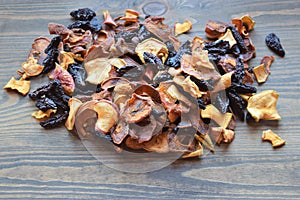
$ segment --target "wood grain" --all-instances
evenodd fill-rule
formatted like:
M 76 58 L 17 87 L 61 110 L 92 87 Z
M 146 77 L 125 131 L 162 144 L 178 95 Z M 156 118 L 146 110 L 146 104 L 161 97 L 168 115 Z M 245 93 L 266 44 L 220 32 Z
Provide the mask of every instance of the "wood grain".
M 260 91 L 267 89 L 275 89 L 280 93 L 278 110 L 282 117 L 281 122 L 263 122 L 256 124 L 239 123 L 236 130 L 236 139 L 229 145 L 221 145 L 214 154 L 210 154 L 201 159 L 178 160 L 169 166 L 157 171 L 141 174 L 135 174 L 120 172 L 107 167 L 99 162 L 88 153 L 78 138 L 62 128 L 44 131 L 30 115 L 35 109 L 28 97 L 22 97 L 12 91 L 0 90 L 0 198 L 7 199 L 50 199 L 54 198 L 59 199 L 300 199 L 300 114 L 299 110 L 300 80 L 299 55 L 300 11 L 300 1 L 291 0 L 283 1 L 270 0 L 266 1 L 255 0 L 251 1 L 227 0 L 211 1 L 207 0 L 189 1 L 182 0 L 170 1 L 160 1 L 168 5 L 168 11 L 165 15 L 168 25 L 189 18 L 193 24 L 193 29 L 188 36 L 181 36 L 191 38 L 196 35 L 204 37 L 205 22 L 210 19 L 229 21 L 233 17 L 248 13 L 253 16 L 257 24 L 251 35 L 257 51 L 257 58 L 250 62 L 250 66 L 256 66 L 264 55 L 272 55 L 276 57 L 271 69 L 271 75 L 266 83 L 258 87 Z M 135 0 L 68 1 L 64 0 L 0 0 L 0 84 L 2 88 L 24 61 L 34 38 L 43 35 L 48 36 L 47 25 L 50 21 L 65 24 L 70 22 L 68 14 L 71 10 L 81 7 L 90 7 L 96 10 L 99 15 L 107 8 L 114 17 L 128 7 L 141 11 L 143 5 L 149 1 Z M 286 51 L 286 58 L 281 58 L 275 55 L 265 46 L 264 38 L 269 32 L 274 32 L 279 36 Z M 272 149 L 271 145 L 261 141 L 261 131 L 270 128 L 286 140 L 286 145 L 278 149 Z M 32 88 L 39 85 L 38 80 Z

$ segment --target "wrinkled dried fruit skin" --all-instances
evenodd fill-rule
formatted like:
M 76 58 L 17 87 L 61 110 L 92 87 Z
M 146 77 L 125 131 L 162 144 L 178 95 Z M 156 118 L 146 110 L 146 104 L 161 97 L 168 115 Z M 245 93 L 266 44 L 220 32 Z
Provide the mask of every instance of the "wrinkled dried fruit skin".
M 73 23 L 69 25 L 68 26 L 69 29 L 82 28 L 80 29 L 87 30 L 91 30 L 92 32 L 96 32 L 100 31 L 102 27 L 101 23 L 98 18 L 94 17 L 96 18 L 94 18 L 90 21 L 76 21 Z
M 42 122 L 40 122 L 40 124 L 43 128 L 48 129 L 55 128 L 65 123 L 66 119 L 67 119 L 68 115 L 67 113 L 63 114 L 58 114 L 53 117 L 46 120 Z
M 197 85 L 200 91 L 204 91 L 205 92 L 211 90 L 213 90 L 213 84 L 212 84 L 208 81 L 195 78 L 196 77 L 191 76 L 191 80 Z
M 218 40 L 214 42 L 206 42 L 204 48 L 204 50 L 208 50 L 209 54 L 216 53 L 224 55 L 225 54 L 229 52 L 230 48 L 229 42 L 227 41 L 222 40 Z
M 247 106 L 247 102 L 243 99 L 237 94 L 232 91 L 226 92 L 230 102 L 230 106 L 233 111 L 233 113 L 237 116 L 238 116 L 241 121 L 244 121 L 245 116 L 245 112 L 244 111 Z
M 71 12 L 70 13 L 70 14 L 75 20 L 88 21 L 92 19 L 92 18 L 96 16 L 96 13 L 92 10 L 89 8 L 83 8 L 81 9 L 75 10 Z
M 47 47 L 44 52 L 48 55 L 47 56 L 43 61 L 44 68 L 42 72 L 44 74 L 49 72 L 55 68 L 55 63 L 58 63 L 58 59 L 59 53 L 58 47 L 60 43 L 62 40 L 60 36 L 57 36 L 53 38 L 50 43 Z
M 76 63 L 74 64 L 69 65 L 67 71 L 68 69 L 68 71 L 72 76 L 76 85 L 81 87 L 86 85 L 85 81 L 86 77 L 86 72 L 84 68 L 81 64 Z
M 149 52 L 144 52 L 143 57 L 146 63 L 152 64 L 156 67 L 157 67 L 158 70 L 162 70 L 163 68 L 163 64 L 160 58 L 159 58 L 155 55 Z
M 230 29 L 232 33 L 232 34 L 236 41 L 238 46 L 241 51 L 242 52 L 246 52 L 247 50 L 246 46 L 245 45 L 244 41 L 242 37 L 239 33 L 235 28 L 236 27 L 229 26 L 228 29 Z
M 245 84 L 242 84 L 240 85 L 236 83 L 233 83 L 231 87 L 230 86 L 230 90 L 232 90 L 237 93 L 242 94 L 252 93 L 256 93 L 257 89 L 253 86 Z
M 47 97 L 43 97 L 43 98 L 37 100 L 35 104 L 38 109 L 39 107 L 39 110 L 42 110 L 44 112 L 48 110 L 49 109 L 51 109 L 56 110 L 57 108 L 57 107 L 54 101 L 51 99 Z
M 187 41 L 180 46 L 176 55 L 172 57 L 168 57 L 168 58 L 165 64 L 167 65 L 165 66 L 177 68 L 180 67 L 180 61 L 182 57 L 183 54 L 191 54 L 189 55 L 193 54 L 191 52 L 190 41 Z
M 197 103 L 199 108 L 201 109 L 205 109 L 206 107 L 205 100 L 204 102 L 203 98 L 197 98 Z
M 282 57 L 286 56 L 285 55 L 285 52 L 281 44 L 280 40 L 277 35 L 273 34 L 275 33 L 271 33 L 267 35 L 265 39 L 266 45 L 273 51 L 278 55 Z
M 236 67 L 234 74 L 232 76 L 232 82 L 240 84 L 242 84 L 244 77 L 245 77 L 244 64 L 241 58 L 237 58 L 236 63 L 235 69 Z

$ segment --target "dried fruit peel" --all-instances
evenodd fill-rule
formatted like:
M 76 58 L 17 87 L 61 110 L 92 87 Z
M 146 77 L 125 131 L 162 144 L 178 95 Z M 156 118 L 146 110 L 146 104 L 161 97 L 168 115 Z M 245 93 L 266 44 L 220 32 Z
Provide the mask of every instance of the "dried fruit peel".
M 52 113 L 55 114 L 57 110 L 51 109 L 48 110 L 44 112 L 41 110 L 36 111 L 32 113 L 32 117 L 36 118 L 37 119 L 42 119 L 47 117 L 51 117 L 50 116 Z
M 9 81 L 4 87 L 6 89 L 11 89 L 16 90 L 24 96 L 29 92 L 30 88 L 30 81 L 19 79 L 21 80 L 16 80 L 13 76 Z
M 265 120 L 280 120 L 281 118 L 276 109 L 276 106 L 279 94 L 276 91 L 272 90 L 266 90 L 251 96 L 248 100 L 248 104 L 247 109 L 248 111 L 255 120 L 257 122 L 262 119 Z
M 275 133 L 271 130 L 270 129 L 263 131 L 262 136 L 262 140 L 265 141 L 269 141 L 271 142 L 273 147 L 276 148 L 284 145 L 286 141 L 281 138 Z
M 260 64 L 260 65 L 252 69 L 253 72 L 255 76 L 258 83 L 264 83 L 267 79 L 269 75 L 269 74 L 266 70 L 264 64 Z
M 232 113 L 228 113 L 222 114 L 214 105 L 210 104 L 209 105 L 208 104 L 204 110 L 201 110 L 201 117 L 204 118 L 208 118 L 213 120 L 220 126 L 224 128 L 226 128 L 229 124 L 231 120 L 232 116 Z

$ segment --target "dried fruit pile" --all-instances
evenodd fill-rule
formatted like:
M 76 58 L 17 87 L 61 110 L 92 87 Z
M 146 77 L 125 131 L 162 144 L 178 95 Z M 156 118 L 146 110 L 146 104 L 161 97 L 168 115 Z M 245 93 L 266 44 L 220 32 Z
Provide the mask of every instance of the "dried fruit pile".
M 49 33 L 55 35 L 52 39 L 41 37 L 35 39 L 27 60 L 19 71 L 20 79 L 12 78 L 4 88 L 15 89 L 25 96 L 30 90 L 30 77 L 48 75 L 51 81 L 29 93 L 29 97 L 34 100 L 39 110 L 31 115 L 41 120 L 40 125 L 45 128 L 54 128 L 62 124 L 69 130 L 73 130 L 75 125 L 77 134 L 82 138 L 87 138 L 92 134 L 104 136 L 121 149 L 140 150 L 162 153 L 171 152 L 182 152 L 184 158 L 203 155 L 203 146 L 213 151 L 213 141 L 219 144 L 223 142 L 228 143 L 233 140 L 236 117 L 243 121 L 246 117 L 257 120 L 280 120 L 276 107 L 278 95 L 275 91 L 269 90 L 256 94 L 256 89 L 252 84 L 255 76 L 258 83 L 264 83 L 267 79 L 274 56 L 265 56 L 261 61 L 261 65 L 253 68 L 248 66 L 248 61 L 255 57 L 255 48 L 248 34 L 253 28 L 255 23 L 249 15 L 233 19 L 231 23 L 208 21 L 205 30 L 208 40 L 197 36 L 191 41 L 181 42 L 176 36 L 189 31 L 193 24 L 188 20 L 181 24 L 176 22 L 174 30 L 164 23 L 164 17 L 147 16 L 142 20 L 137 11 L 127 9 L 124 15 L 113 19 L 108 11 L 103 12 L 104 20 L 100 20 L 91 9 L 85 8 L 70 12 L 74 22 L 68 26 L 55 23 L 48 23 Z M 273 35 L 269 35 L 266 39 L 267 44 L 283 56 L 283 50 L 278 39 Z

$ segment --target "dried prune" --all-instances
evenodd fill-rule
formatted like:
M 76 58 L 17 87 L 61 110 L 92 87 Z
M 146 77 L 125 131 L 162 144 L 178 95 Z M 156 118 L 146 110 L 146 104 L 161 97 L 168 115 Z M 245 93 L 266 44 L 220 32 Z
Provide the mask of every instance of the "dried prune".
M 236 64 L 234 74 L 232 76 L 232 82 L 239 84 L 242 84 L 244 77 L 245 77 L 244 64 L 241 58 L 240 57 L 236 59 Z
M 47 97 L 43 97 L 43 98 L 37 100 L 35 104 L 37 108 L 38 108 L 44 112 L 48 110 L 49 109 L 51 109 L 56 110 L 57 108 L 57 107 L 54 101 L 51 99 Z
M 238 116 L 241 121 L 244 121 L 245 115 L 245 109 L 247 106 L 247 102 L 243 99 L 236 93 L 232 91 L 227 91 L 227 95 L 229 99 L 230 103 L 230 107 L 235 115 Z
M 244 41 L 242 37 L 236 29 L 235 27 L 229 26 L 228 29 L 230 29 L 234 38 L 236 41 L 238 46 L 241 51 L 242 52 L 246 52 L 247 50 L 246 46 L 245 45 Z
M 49 72 L 55 68 L 55 63 L 58 63 L 59 50 L 58 49 L 59 44 L 61 41 L 61 37 L 59 36 L 57 36 L 53 38 L 50 43 L 44 51 L 47 55 L 45 59 L 43 61 L 44 68 L 42 72 L 44 74 Z
M 143 55 L 143 57 L 146 63 L 153 64 L 158 70 L 162 70 L 164 69 L 163 64 L 160 58 L 153 54 L 149 52 L 144 52 Z
M 204 50 L 208 50 L 208 53 L 216 53 L 224 55 L 224 54 L 228 53 L 228 52 L 230 48 L 229 42 L 224 40 L 218 40 L 214 42 L 206 42 L 204 46 Z
M 166 60 L 166 64 L 167 66 L 176 68 L 180 67 L 180 62 L 183 54 L 190 54 L 191 56 L 191 52 L 190 41 L 187 41 L 180 46 L 176 55 L 172 57 L 168 57 L 167 62 Z
M 72 76 L 76 85 L 83 86 L 87 85 L 86 84 L 85 82 L 86 76 L 86 72 L 83 66 L 77 63 L 75 63 L 70 65 L 69 64 L 67 71 L 68 69 L 68 71 Z
M 81 9 L 75 10 L 71 12 L 70 13 L 70 14 L 75 20 L 88 21 L 92 19 L 92 18 L 96 16 L 96 13 L 92 10 L 89 8 L 83 8 Z
M 257 90 L 256 87 L 250 85 L 244 84 L 242 84 L 232 83 L 232 87 L 231 85 L 230 90 L 232 90 L 236 92 L 236 93 L 243 94 L 252 93 L 256 93 Z
M 38 88 L 34 91 L 30 93 L 29 92 L 29 97 L 34 100 L 36 100 L 40 98 L 44 95 L 50 92 L 53 86 L 54 87 L 55 87 L 60 84 L 60 81 L 58 80 L 53 80 L 46 84 L 41 86 L 41 87 Z
M 165 44 L 167 47 L 169 53 L 168 54 L 169 57 L 172 57 L 176 55 L 175 47 L 174 46 L 170 41 L 166 41 Z
M 190 77 L 193 82 L 197 85 L 200 91 L 204 91 L 205 92 L 213 89 L 213 85 L 208 82 L 208 81 L 195 78 L 195 77 L 192 76 Z
M 278 55 L 282 57 L 286 56 L 285 55 L 285 52 L 281 44 L 279 37 L 273 33 L 271 33 L 267 35 L 265 39 L 266 45 L 273 51 Z
M 96 32 L 100 31 L 102 27 L 101 23 L 99 19 L 95 17 L 96 18 L 94 18 L 90 21 L 76 21 L 73 23 L 69 25 L 68 26 L 69 29 L 80 28 L 84 30 L 91 30 L 92 32 Z
M 59 45 L 62 40 L 60 36 L 57 36 L 53 37 L 51 41 L 50 42 L 50 43 L 44 51 L 46 54 L 50 54 L 48 53 L 53 49 L 57 49 Z
M 197 98 L 197 103 L 199 108 L 204 109 L 206 108 L 205 101 L 204 102 L 203 98 L 199 97 L 201 98 Z
M 58 114 L 53 117 L 41 122 L 40 123 L 41 126 L 46 129 L 49 129 L 58 127 L 58 126 L 63 124 L 66 120 L 68 116 L 68 114 L 66 113 L 62 114 Z

